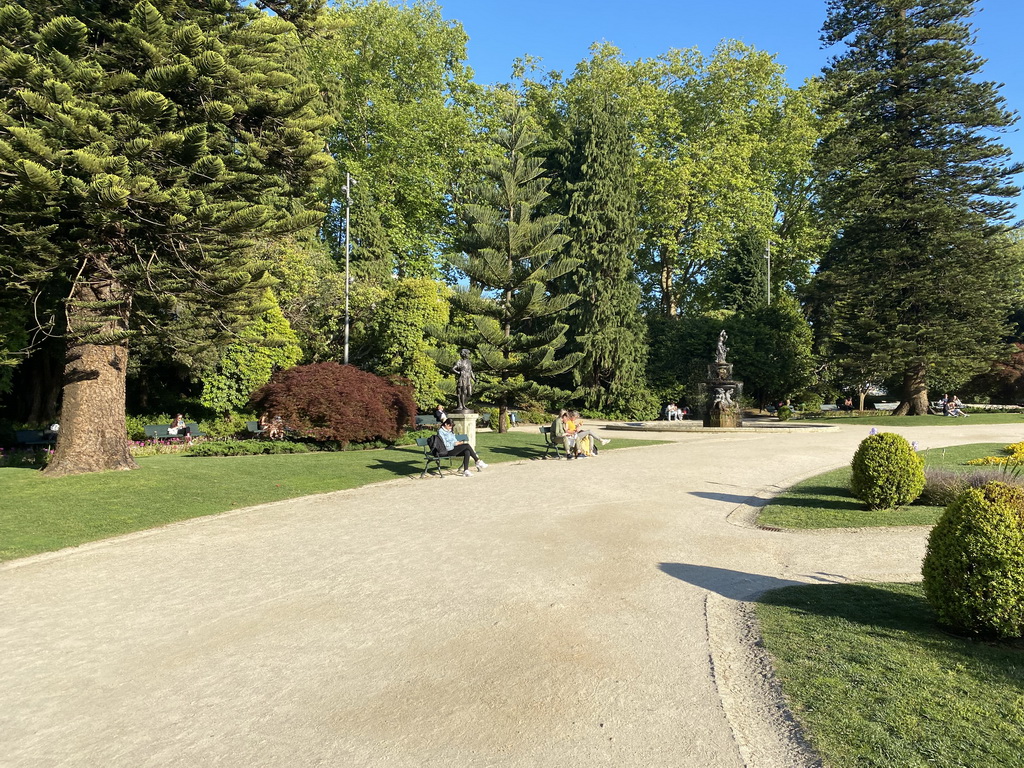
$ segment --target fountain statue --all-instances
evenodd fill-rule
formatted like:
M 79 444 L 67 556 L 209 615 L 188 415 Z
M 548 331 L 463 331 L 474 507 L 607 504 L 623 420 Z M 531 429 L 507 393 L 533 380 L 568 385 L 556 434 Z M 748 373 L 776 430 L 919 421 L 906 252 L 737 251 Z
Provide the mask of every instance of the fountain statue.
M 742 393 L 742 382 L 732 380 L 732 364 L 726 360 L 729 349 L 726 345 L 728 333 L 723 329 L 719 335 L 715 356 L 715 361 L 708 366 L 709 372 L 706 388 L 707 394 L 704 411 L 703 421 L 704 427 L 742 427 L 742 414 L 739 397 Z

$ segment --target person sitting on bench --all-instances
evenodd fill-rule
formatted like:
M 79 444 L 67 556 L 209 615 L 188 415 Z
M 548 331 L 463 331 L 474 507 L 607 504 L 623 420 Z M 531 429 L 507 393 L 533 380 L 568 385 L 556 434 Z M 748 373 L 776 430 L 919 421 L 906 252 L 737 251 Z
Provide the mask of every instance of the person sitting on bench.
M 439 430 L 434 450 L 438 456 L 463 457 L 462 475 L 467 477 L 471 475 L 468 468 L 470 459 L 474 460 L 479 472 L 489 466 L 481 460 L 468 442 L 457 440 L 453 432 L 453 422 L 450 418 L 443 421 Z
M 563 409 L 553 421 L 550 428 L 550 441 L 556 445 L 560 443 L 563 445 L 567 459 L 573 458 L 573 452 L 575 441 L 570 429 L 569 412 Z
M 598 454 L 597 441 L 603 445 L 607 444 L 610 440 L 600 438 L 591 431 L 583 429 L 583 422 L 579 412 L 573 411 L 570 415 L 570 423 L 573 428 L 571 432 L 575 440 L 576 457 L 580 458 Z
M 185 437 L 187 443 L 192 443 L 191 431 L 184 419 L 182 414 L 178 413 L 167 429 L 169 436 L 181 436 Z

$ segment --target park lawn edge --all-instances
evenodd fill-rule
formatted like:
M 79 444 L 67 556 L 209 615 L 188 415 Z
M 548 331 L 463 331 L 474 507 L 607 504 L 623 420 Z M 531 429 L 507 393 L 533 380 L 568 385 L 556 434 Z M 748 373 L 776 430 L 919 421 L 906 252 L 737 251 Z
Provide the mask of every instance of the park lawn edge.
M 940 628 L 919 584 L 817 584 L 786 587 L 766 593 L 754 604 L 761 636 L 787 703 L 807 739 L 829 768 L 889 768 L 893 766 L 963 765 L 973 768 L 1002 768 L 1019 763 L 1024 750 L 1024 641 L 992 643 L 950 635 Z
M 945 507 L 915 503 L 895 510 L 870 510 L 849 491 L 850 466 L 847 464 L 804 479 L 775 494 L 758 512 L 756 523 L 761 527 L 782 529 L 805 530 L 837 528 L 928 526 L 935 525 Z M 971 443 L 922 451 L 926 466 L 960 467 L 965 470 L 972 469 L 961 465 L 969 459 L 1002 454 L 1003 443 Z
M 32 469 L 0 468 L 0 563 L 184 521 L 282 501 L 361 487 L 404 478 L 415 479 L 423 469 L 422 449 L 414 445 L 377 450 L 218 457 L 194 457 L 184 454 L 151 456 L 138 459 L 140 469 L 49 478 Z M 541 434 L 532 432 L 479 433 L 477 447 L 482 458 L 491 465 L 539 458 L 544 450 Z M 662 444 L 666 441 L 618 438 L 601 452 Z

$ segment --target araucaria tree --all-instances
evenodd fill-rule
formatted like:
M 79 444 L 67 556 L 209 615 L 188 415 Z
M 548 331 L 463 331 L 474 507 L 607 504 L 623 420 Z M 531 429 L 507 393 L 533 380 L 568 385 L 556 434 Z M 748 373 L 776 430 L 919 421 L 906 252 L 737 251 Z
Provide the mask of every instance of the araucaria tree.
M 323 151 L 325 123 L 316 86 L 302 82 L 300 43 L 292 24 L 235 0 L 158 0 L 93 4 L 23 0 L 0 6 L 0 269 L 8 283 L 3 290 L 19 292 L 47 333 L 63 335 L 67 341 L 61 429 L 49 475 L 134 467 L 125 433 L 125 385 L 129 340 L 139 333 L 158 332 L 182 314 L 195 318 L 196 343 L 229 340 L 263 307 L 259 299 L 268 284 L 263 266 L 250 252 L 252 234 L 299 230 L 314 225 L 321 217 L 303 205 L 331 160 Z M 274 3 L 275 9 L 307 24 L 301 13 L 317 3 Z
M 626 114 L 616 106 L 613 96 L 591 93 L 569 105 L 570 147 L 564 170 L 565 193 L 568 198 L 568 214 L 564 230 L 569 239 L 565 253 L 580 262 L 580 267 L 569 277 L 581 299 L 569 311 L 569 322 L 574 341 L 572 346 L 583 354 L 580 362 L 573 370 L 574 380 L 587 407 L 634 417 L 644 392 L 647 355 L 646 325 L 640 314 L 641 291 L 631 261 L 637 246 L 638 221 L 635 185 L 635 154 Z
M 992 131 L 1011 125 L 1015 118 L 1005 110 L 994 83 L 975 80 L 983 63 L 970 49 L 972 0 L 830 0 L 823 40 L 828 44 L 845 43 L 846 49 L 825 71 L 826 96 L 842 122 L 822 143 L 817 161 L 821 171 L 821 199 L 838 232 L 822 262 L 817 282 L 822 326 L 827 328 L 832 354 L 839 364 L 903 380 L 899 414 L 927 413 L 929 372 L 958 370 L 967 375 L 998 355 L 1009 304 L 1019 284 L 1020 266 L 1004 234 L 1015 189 L 1007 179 L 1020 168 L 1008 165 L 1009 152 L 992 137 Z
M 548 196 L 549 179 L 545 177 L 542 161 L 534 153 L 538 136 L 520 105 L 508 105 L 491 135 L 498 151 L 483 170 L 484 180 L 470 191 L 465 211 L 467 234 L 463 255 L 454 259 L 454 265 L 469 278 L 469 289 L 456 293 L 452 303 L 471 317 L 472 332 L 453 339 L 476 352 L 474 363 L 482 381 L 478 395 L 499 405 L 499 429 L 506 430 L 508 406 L 522 401 L 551 399 L 565 394 L 537 380 L 565 373 L 579 362 L 580 354 L 557 355 L 566 340 L 567 325 L 558 318 L 578 299 L 572 294 L 556 295 L 550 290 L 552 283 L 575 268 L 580 262 L 562 255 L 566 237 L 558 232 L 563 217 L 556 214 L 540 215 L 537 209 Z

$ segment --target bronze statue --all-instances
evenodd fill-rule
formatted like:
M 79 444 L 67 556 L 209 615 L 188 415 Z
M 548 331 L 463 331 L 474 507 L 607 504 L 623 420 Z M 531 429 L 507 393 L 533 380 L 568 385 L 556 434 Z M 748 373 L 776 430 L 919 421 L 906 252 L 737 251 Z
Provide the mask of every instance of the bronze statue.
M 720 333 L 717 345 L 716 356 L 716 363 L 726 363 L 726 356 L 729 351 L 726 343 L 728 336 L 724 328 Z
M 454 412 L 467 412 L 466 403 L 472 395 L 475 378 L 470 359 L 470 349 L 461 349 L 461 357 L 455 364 L 452 369 L 457 378 L 456 384 L 457 406 Z

